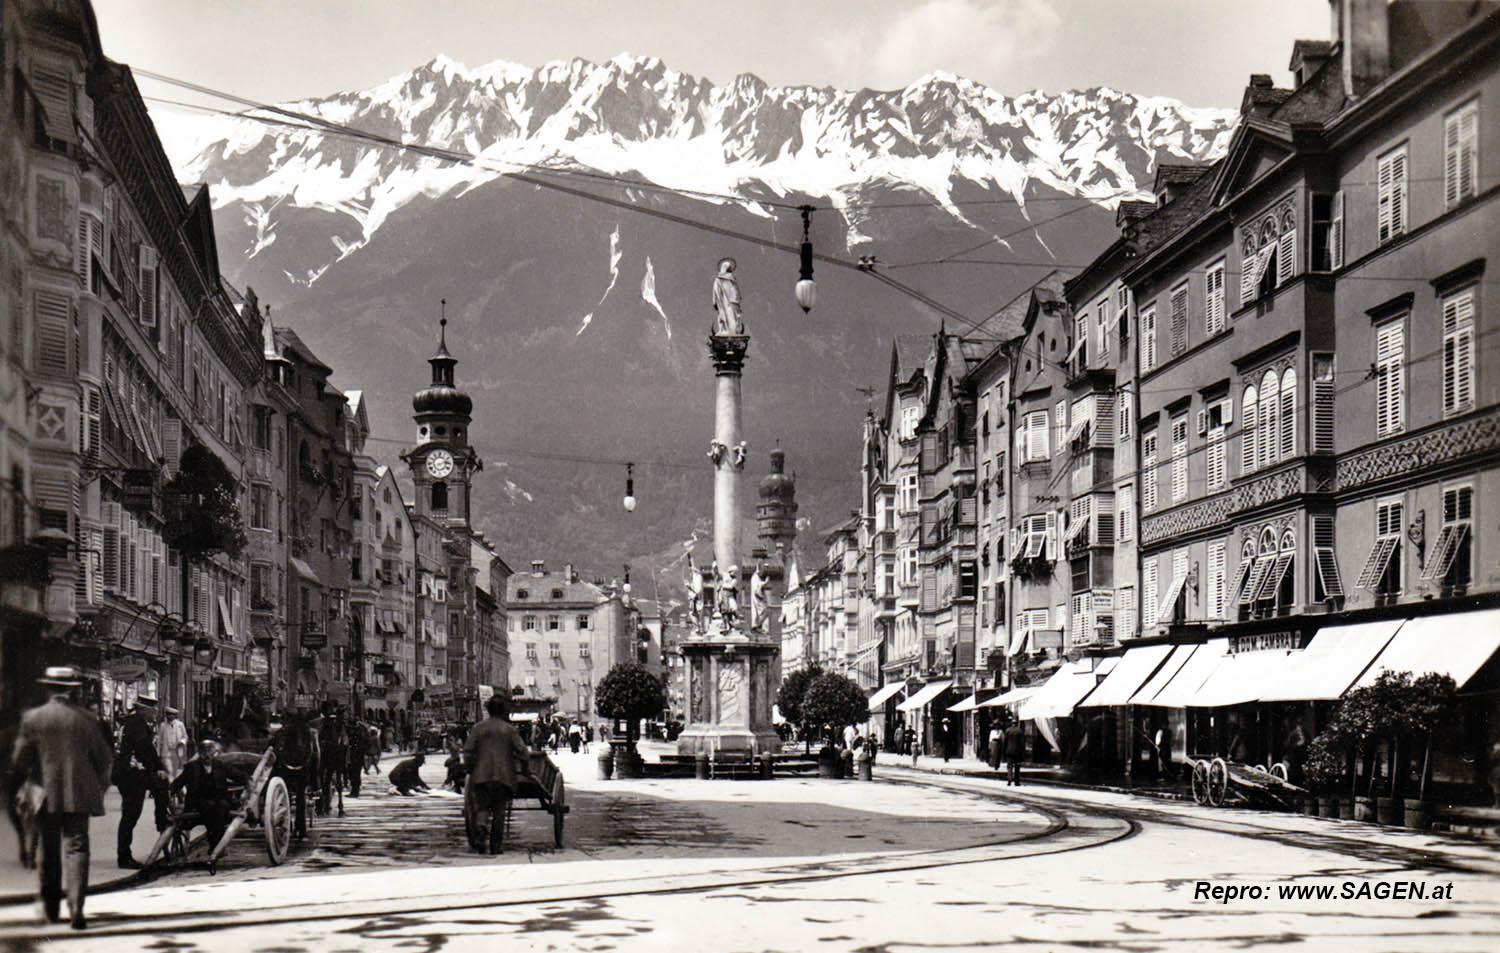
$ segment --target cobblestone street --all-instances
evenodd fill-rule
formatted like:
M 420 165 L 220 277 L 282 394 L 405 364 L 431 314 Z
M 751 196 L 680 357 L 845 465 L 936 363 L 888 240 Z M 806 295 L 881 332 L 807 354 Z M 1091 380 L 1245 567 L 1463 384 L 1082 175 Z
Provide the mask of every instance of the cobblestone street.
M 33 907 L 13 907 L 0 916 L 0 941 L 21 949 L 44 937 L 59 950 L 116 950 L 138 944 L 160 949 L 299 953 L 316 950 L 489 949 L 502 936 L 508 948 L 626 950 L 803 950 L 819 944 L 847 950 L 1006 949 L 1227 950 L 1267 944 L 1346 950 L 1491 950 L 1500 938 L 1500 860 L 1490 845 L 1346 822 L 1137 799 L 1110 793 L 1035 787 L 1008 789 L 996 782 L 883 766 L 877 784 L 788 778 L 769 782 L 597 780 L 590 756 L 558 754 L 572 805 L 562 850 L 552 848 L 550 817 L 537 810 L 518 811 L 506 854 L 488 859 L 467 852 L 458 823 L 459 798 L 447 791 L 405 798 L 371 775 L 365 796 L 346 800 L 346 817 L 316 818 L 314 837 L 281 868 L 267 867 L 257 831 L 243 833 L 215 877 L 198 867 L 168 873 L 143 886 L 91 898 L 89 936 L 38 928 Z M 1344 898 L 1344 885 L 1409 882 L 1426 885 L 1426 898 L 1399 900 Z M 1226 902 L 1201 897 L 1199 883 L 1264 887 L 1264 898 Z M 1278 886 L 1335 886 L 1330 899 L 1281 899 Z M 441 766 L 427 765 L 426 778 L 436 789 Z M 1451 883 L 1452 897 L 1430 896 Z

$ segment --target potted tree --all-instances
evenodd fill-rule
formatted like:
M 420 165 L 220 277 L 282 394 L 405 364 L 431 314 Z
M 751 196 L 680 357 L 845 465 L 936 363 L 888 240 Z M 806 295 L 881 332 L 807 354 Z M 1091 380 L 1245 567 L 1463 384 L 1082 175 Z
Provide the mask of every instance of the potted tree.
M 1342 776 L 1346 758 L 1341 741 L 1334 732 L 1326 730 L 1318 734 L 1309 746 L 1303 769 L 1307 784 L 1313 793 L 1305 802 L 1313 806 L 1309 812 L 1319 816 L 1337 818 L 1339 814 L 1339 797 L 1336 793 L 1338 783 Z
M 626 725 L 625 738 L 611 738 L 615 749 L 614 768 L 620 779 L 641 777 L 642 761 L 634 746 L 639 736 L 639 723 L 641 719 L 660 714 L 666 702 L 665 692 L 661 681 L 644 666 L 634 662 L 622 662 L 613 667 L 600 683 L 596 693 L 597 710 L 603 716 L 624 721 Z
M 1450 726 L 1457 710 L 1457 685 L 1451 676 L 1431 672 L 1411 679 L 1409 673 L 1404 673 L 1408 678 L 1402 685 L 1397 714 L 1399 743 L 1404 757 L 1396 763 L 1399 770 L 1393 773 L 1392 798 L 1398 794 L 1395 784 L 1397 776 L 1403 784 L 1409 783 L 1411 759 L 1420 752 L 1420 764 L 1417 770 L 1417 797 L 1403 797 L 1404 826 L 1425 830 L 1430 824 L 1432 803 L 1428 795 L 1432 774 L 1432 746 L 1434 735 Z M 1411 794 L 1409 786 L 1400 793 Z
M 803 701 L 807 686 L 823 672 L 819 667 L 814 666 L 794 671 L 786 676 L 778 692 L 776 704 L 782 716 L 791 724 L 797 725 L 805 743 L 805 752 L 810 753 L 811 740 L 806 717 L 803 708 Z
M 844 726 L 862 721 L 868 716 L 866 694 L 853 682 L 844 676 L 833 673 L 822 673 L 808 683 L 802 701 L 802 713 L 808 725 L 825 734 L 825 742 L 819 752 L 819 777 L 838 777 L 840 761 L 835 739 L 837 731 Z

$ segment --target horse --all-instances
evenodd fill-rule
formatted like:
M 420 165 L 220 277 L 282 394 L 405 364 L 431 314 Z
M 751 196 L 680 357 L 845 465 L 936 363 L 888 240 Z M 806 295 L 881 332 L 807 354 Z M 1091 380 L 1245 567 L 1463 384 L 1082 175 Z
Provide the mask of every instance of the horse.
M 300 840 L 307 837 L 307 791 L 318 775 L 319 749 L 317 735 L 305 715 L 288 716 L 282 727 L 272 738 L 272 748 L 275 754 L 275 776 L 283 778 L 295 808 L 294 836 Z
M 336 714 L 325 718 L 318 731 L 318 739 L 320 751 L 319 770 L 317 777 L 318 803 L 318 814 L 329 815 L 333 807 L 333 796 L 336 790 L 338 803 L 338 816 L 343 817 L 345 813 L 343 798 L 347 765 L 347 733 L 342 714 Z

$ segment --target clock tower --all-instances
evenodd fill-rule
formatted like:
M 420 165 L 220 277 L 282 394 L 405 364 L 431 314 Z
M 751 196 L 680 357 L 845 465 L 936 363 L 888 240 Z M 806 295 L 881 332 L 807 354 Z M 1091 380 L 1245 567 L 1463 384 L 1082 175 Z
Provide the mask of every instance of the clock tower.
M 417 445 L 403 457 L 411 468 L 415 489 L 415 511 L 446 525 L 471 527 L 471 488 L 473 474 L 482 468 L 482 462 L 469 441 L 472 399 L 455 386 L 454 367 L 457 363 L 446 348 L 446 317 L 440 319 L 440 341 L 437 351 L 428 360 L 431 367 L 431 384 L 413 396 L 414 421 L 417 427 Z

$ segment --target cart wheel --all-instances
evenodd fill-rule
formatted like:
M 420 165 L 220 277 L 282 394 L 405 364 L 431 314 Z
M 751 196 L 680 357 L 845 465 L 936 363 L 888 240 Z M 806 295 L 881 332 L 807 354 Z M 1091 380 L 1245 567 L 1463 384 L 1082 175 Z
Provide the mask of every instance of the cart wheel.
M 562 848 L 563 842 L 564 816 L 566 812 L 565 791 L 563 778 L 560 774 L 554 781 L 551 794 L 551 808 L 553 816 L 553 828 L 555 847 Z
M 1223 806 L 1227 797 L 1228 779 L 1227 763 L 1221 758 L 1216 758 L 1208 765 L 1208 774 L 1207 795 L 1211 806 L 1219 807 Z
M 265 835 L 268 857 L 273 865 L 280 865 L 287 857 L 292 834 L 292 814 L 290 797 L 284 780 L 279 777 L 272 777 L 267 784 L 263 796 L 261 820 Z
M 1193 762 L 1191 778 L 1191 788 L 1193 799 L 1198 805 L 1206 805 L 1208 801 L 1208 788 L 1209 768 L 1207 760 L 1198 759 Z
M 1270 774 L 1275 777 L 1283 781 L 1289 781 L 1289 765 L 1285 762 L 1278 762 L 1270 767 Z

